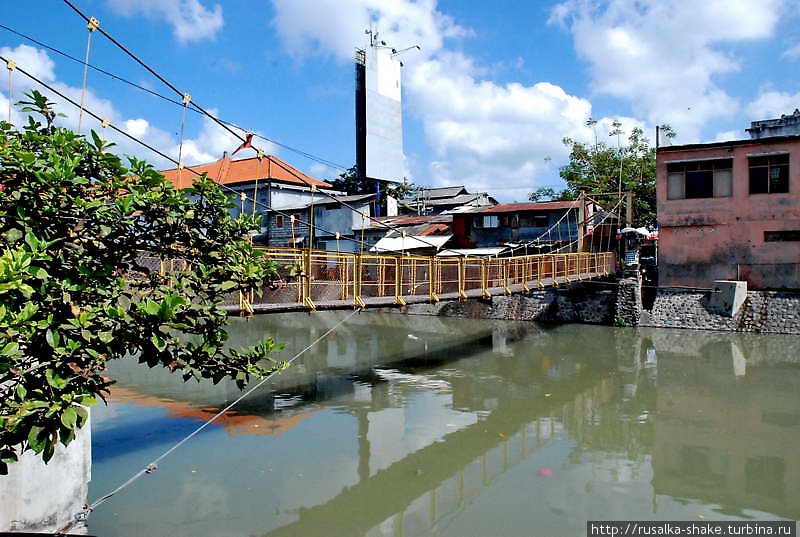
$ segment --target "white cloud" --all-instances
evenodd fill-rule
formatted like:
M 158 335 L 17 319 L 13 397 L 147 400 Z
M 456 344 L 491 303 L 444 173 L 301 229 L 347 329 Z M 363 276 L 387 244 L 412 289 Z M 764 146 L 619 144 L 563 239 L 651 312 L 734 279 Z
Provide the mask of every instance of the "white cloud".
M 370 28 L 379 32 L 380 37 L 398 49 L 413 45 L 421 45 L 423 58 L 442 48 L 445 39 L 469 35 L 470 31 L 455 24 L 451 18 L 436 11 L 436 0 L 273 0 L 276 14 L 273 22 L 286 48 L 297 57 L 313 53 L 348 58 L 353 56 L 355 47 L 364 47 L 364 31 Z M 408 54 L 406 63 L 414 63 L 421 55 Z
M 757 120 L 775 118 L 785 114 L 791 114 L 796 109 L 800 108 L 800 91 L 794 94 L 771 90 L 773 91 L 762 91 L 759 95 L 756 100 L 748 104 L 747 111 L 752 120 Z
M 712 119 L 733 117 L 738 111 L 739 101 L 717 86 L 717 77 L 740 70 L 741 66 L 734 56 L 724 51 L 725 45 L 743 41 L 768 38 L 772 36 L 783 9 L 783 0 L 760 0 L 756 10 L 750 0 L 677 0 L 657 2 L 632 2 L 625 0 L 569 0 L 556 6 L 551 13 L 551 22 L 565 25 L 572 32 L 577 53 L 589 63 L 595 92 L 621 98 L 632 102 L 634 114 L 645 117 L 652 124 L 668 123 L 675 127 L 682 141 L 698 141 L 706 123 Z
M 93 89 L 88 88 L 85 94 L 85 108 L 132 136 L 143 140 L 176 160 L 179 152 L 179 142 L 176 137 L 143 118 L 125 118 L 110 100 L 98 96 Z M 187 133 L 183 146 L 183 160 L 188 165 L 209 162 L 219 159 L 225 151 L 231 152 L 242 143 L 231 134 L 208 118 L 203 118 L 200 128 L 195 134 Z M 46 52 L 23 44 L 15 48 L 5 47 L 0 48 L 0 55 L 14 59 L 20 68 L 33 74 L 75 102 L 80 102 L 80 88 L 71 86 L 57 80 L 54 69 L 55 64 Z M 101 137 L 117 144 L 113 151 L 118 154 L 128 154 L 142 158 L 161 168 L 174 167 L 173 163 L 155 154 L 136 142 L 108 128 L 103 128 L 99 121 L 84 113 L 80 132 L 87 134 L 93 128 Z M 21 100 L 24 93 L 36 88 L 56 104 L 56 110 L 67 117 L 57 119 L 56 124 L 78 131 L 79 110 L 61 97 L 46 90 L 20 73 L 15 73 L 13 81 L 13 102 Z M 7 91 L 0 94 L 0 117 L 6 119 L 8 107 Z M 259 141 L 258 146 L 266 152 L 275 152 L 275 146 L 269 142 Z M 12 112 L 12 121 L 18 126 L 25 120 L 15 108 Z M 212 109 L 211 113 L 216 115 L 216 111 Z
M 782 56 L 783 58 L 791 60 L 795 60 L 800 59 L 800 43 L 790 48 L 785 51 Z
M 736 140 L 748 138 L 743 131 L 729 130 L 717 134 L 714 141 L 718 142 Z
M 162 19 L 172 25 L 175 36 L 182 43 L 212 38 L 222 29 L 224 23 L 222 8 L 219 4 L 215 4 L 210 8 L 205 7 L 199 0 L 107 0 L 109 7 L 121 14 L 129 17 L 139 13 L 154 19 Z
M 422 122 L 427 140 L 436 157 L 428 166 L 428 174 L 435 185 L 464 184 L 473 189 L 496 191 L 502 199 L 521 199 L 547 177 L 550 183 L 557 169 L 552 160 L 564 162 L 568 149 L 560 142 L 564 136 L 587 142 L 594 134 L 584 124 L 592 112 L 591 102 L 572 95 L 547 81 L 528 86 L 516 83 L 501 85 L 484 78 L 492 69 L 477 66 L 472 58 L 448 48 L 448 39 L 468 36 L 472 33 L 438 11 L 434 0 L 322 0 L 272 0 L 276 10 L 274 23 L 287 49 L 296 56 L 322 55 L 349 61 L 355 48 L 365 46 L 364 29 L 370 27 L 396 49 L 420 43 L 422 50 L 404 56 L 403 80 L 406 102 Z M 608 128 L 612 120 L 604 119 L 598 127 L 598 132 Z M 642 124 L 628 118 L 622 118 L 626 126 Z

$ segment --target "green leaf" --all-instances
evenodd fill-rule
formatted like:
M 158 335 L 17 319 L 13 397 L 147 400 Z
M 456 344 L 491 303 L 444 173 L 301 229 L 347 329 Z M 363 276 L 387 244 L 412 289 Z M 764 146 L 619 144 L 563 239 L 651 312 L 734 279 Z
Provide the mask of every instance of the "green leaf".
M 48 329 L 46 332 L 46 341 L 53 349 L 57 349 L 60 342 L 60 337 L 59 332 Z
M 109 343 L 114 339 L 113 335 L 111 331 L 102 331 L 97 333 L 97 335 L 101 342 L 105 343 Z
M 88 410 L 82 407 L 78 406 L 79 407 L 72 407 L 75 409 L 77 416 L 77 420 L 76 422 L 77 428 L 82 428 L 86 423 L 88 419 L 89 415 Z
M 49 279 L 50 275 L 45 270 L 40 267 L 30 266 L 32 267 L 28 267 L 27 272 L 36 278 L 41 280 L 45 280 Z
M 45 438 L 44 448 L 42 454 L 42 458 L 45 463 L 48 463 L 52 458 L 54 456 L 56 444 L 55 440 L 49 437 Z
M 28 442 L 28 446 L 32 449 L 37 453 L 39 453 L 46 447 L 47 436 L 45 432 L 43 427 L 37 426 L 32 426 L 30 429 L 27 440 Z
M 236 282 L 232 281 L 228 280 L 230 281 L 226 281 L 221 284 L 220 288 L 222 291 L 226 291 L 233 288 L 237 286 Z
M 89 407 L 97 404 L 97 400 L 95 397 L 86 395 L 79 398 L 78 397 L 78 401 L 81 405 Z
M 158 315 L 161 305 L 156 302 L 150 299 L 146 299 L 141 305 L 144 311 L 149 315 Z
M 153 344 L 156 348 L 158 350 L 163 352 L 167 348 L 167 343 L 155 333 L 153 333 L 150 339 Z
M 71 430 L 75 427 L 78 416 L 75 407 L 70 406 L 62 413 L 60 418 L 61 422 L 66 428 Z
M 45 377 L 49 385 L 57 389 L 63 389 L 68 384 L 69 380 L 68 378 L 64 378 L 59 375 L 58 372 L 52 369 L 47 369 L 45 372 Z
M 19 344 L 15 342 L 12 342 L 5 345 L 1 351 L 0 349 L 0 354 L 11 357 L 16 357 L 21 354 Z

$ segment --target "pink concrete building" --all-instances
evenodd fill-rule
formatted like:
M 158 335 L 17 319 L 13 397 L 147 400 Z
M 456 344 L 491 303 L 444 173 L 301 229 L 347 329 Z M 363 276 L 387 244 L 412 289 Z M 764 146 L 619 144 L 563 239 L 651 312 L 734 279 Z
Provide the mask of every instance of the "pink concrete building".
M 800 289 L 800 132 L 775 136 L 759 137 L 763 124 L 782 120 L 755 121 L 749 131 L 754 139 L 663 147 L 657 150 L 657 196 L 659 228 L 659 285 L 666 286 L 711 287 L 715 279 L 746 280 L 751 289 Z M 796 116 L 786 116 L 782 119 L 792 120 Z

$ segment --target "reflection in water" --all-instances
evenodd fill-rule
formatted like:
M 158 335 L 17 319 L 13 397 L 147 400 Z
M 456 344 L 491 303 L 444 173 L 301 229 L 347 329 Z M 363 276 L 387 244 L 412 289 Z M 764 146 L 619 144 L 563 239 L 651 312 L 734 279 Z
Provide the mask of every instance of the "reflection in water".
M 165 460 L 158 472 L 144 478 L 93 514 L 89 531 L 100 535 L 153 536 L 159 535 L 380 536 L 464 535 L 583 534 L 586 519 L 799 518 L 798 460 L 790 454 L 800 437 L 798 339 L 700 332 L 631 330 L 575 325 L 556 327 L 383 314 L 362 314 L 234 412 Z M 111 371 L 119 381 L 110 406 L 95 411 L 93 432 L 94 466 L 90 497 L 101 494 L 128 476 L 239 394 L 230 384 L 186 383 L 163 372 L 124 362 Z M 303 347 L 341 317 L 330 313 L 262 316 L 235 324 L 235 342 L 248 343 L 268 333 L 287 343 L 287 353 Z

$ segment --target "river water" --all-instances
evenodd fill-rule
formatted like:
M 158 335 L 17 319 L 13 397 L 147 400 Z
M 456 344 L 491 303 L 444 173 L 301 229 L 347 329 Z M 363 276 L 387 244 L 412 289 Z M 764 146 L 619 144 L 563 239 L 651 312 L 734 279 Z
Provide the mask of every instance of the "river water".
M 800 337 L 663 330 L 639 330 L 583 325 L 548 326 L 374 313 L 358 314 L 231 413 L 166 458 L 155 473 L 147 475 L 93 512 L 88 531 L 101 537 L 264 536 L 323 537 L 585 535 L 586 520 L 716 520 L 800 518 Z M 108 405 L 93 408 L 90 500 L 111 490 L 238 395 L 232 384 L 186 383 L 162 371 L 121 360 L 109 371 L 118 381 Z M 323 312 L 314 314 L 267 315 L 235 320 L 231 332 L 235 344 L 251 343 L 268 334 L 285 343 L 284 360 L 338 322 L 347 312 Z

